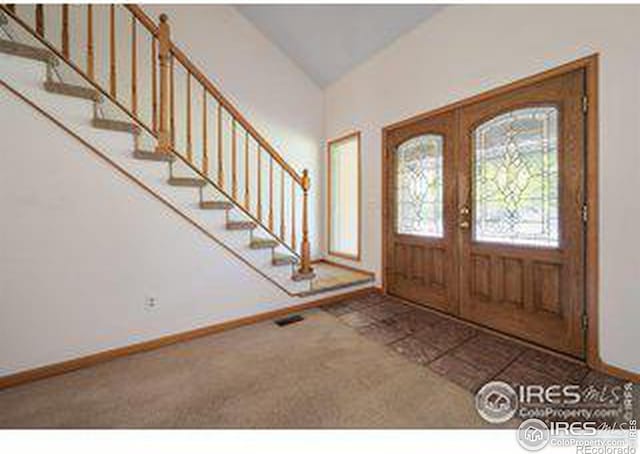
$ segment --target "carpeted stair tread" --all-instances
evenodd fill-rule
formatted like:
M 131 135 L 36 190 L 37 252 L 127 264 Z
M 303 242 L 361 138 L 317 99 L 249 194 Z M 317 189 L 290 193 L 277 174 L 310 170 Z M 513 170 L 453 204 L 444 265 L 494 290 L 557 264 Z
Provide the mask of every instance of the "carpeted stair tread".
M 0 52 L 6 54 L 47 63 L 56 66 L 58 61 L 52 52 L 48 50 L 4 39 L 0 39 Z
M 254 222 L 250 221 L 231 221 L 227 222 L 226 227 L 229 230 L 251 230 L 255 229 L 258 225 Z
M 253 238 L 249 245 L 251 249 L 265 249 L 277 247 L 279 245 L 278 241 L 272 239 L 260 238 Z
M 153 151 L 141 150 L 135 150 L 133 154 L 134 158 L 142 160 L 154 161 L 161 162 L 173 162 L 176 158 L 174 154 L 170 153 L 166 153 Z
M 231 210 L 234 206 L 232 202 L 226 201 L 210 200 L 205 201 L 200 201 L 200 209 L 215 210 Z
M 208 183 L 204 179 L 200 178 L 192 177 L 172 177 L 168 179 L 168 184 L 172 186 L 185 187 L 203 187 Z
M 126 132 L 138 135 L 140 132 L 140 128 L 135 124 L 131 122 L 111 119 L 101 118 L 95 118 L 95 116 L 92 120 L 92 126 L 96 128 L 101 129 L 122 132 Z
M 44 82 L 44 87 L 47 92 L 73 97 L 90 100 L 97 102 L 100 102 L 101 96 L 99 92 L 92 88 L 71 84 L 49 80 Z

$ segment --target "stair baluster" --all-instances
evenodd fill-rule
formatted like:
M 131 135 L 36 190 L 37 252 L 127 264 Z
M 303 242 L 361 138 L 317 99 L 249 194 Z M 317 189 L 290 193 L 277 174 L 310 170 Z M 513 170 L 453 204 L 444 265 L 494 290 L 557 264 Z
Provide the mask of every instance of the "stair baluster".
M 86 74 L 90 80 L 95 80 L 95 67 L 94 48 L 93 25 L 93 7 L 90 3 L 87 6 L 87 23 L 86 60 Z
M 232 142 L 232 198 L 236 201 L 238 198 L 238 194 L 237 165 L 237 142 L 236 131 L 237 127 L 235 117 L 232 121 L 232 134 L 231 138 Z
M 170 30 L 168 22 L 168 18 L 164 13 L 160 17 L 160 23 L 158 27 L 158 37 L 160 77 L 160 98 L 159 121 L 159 128 L 157 132 L 157 141 L 156 152 L 165 153 L 170 153 L 172 149 L 171 137 L 169 129 L 169 77 L 170 44 Z
M 99 42 L 107 43 L 94 54 L 94 5 L 81 6 L 86 22 L 85 64 L 81 69 L 70 59 L 70 22 L 73 5 L 62 4 L 60 38 L 58 45 L 45 39 L 44 5 L 35 5 L 35 26 L 20 19 L 13 6 L 5 4 L 0 7 L 47 48 L 48 77 L 45 86 L 48 91 L 93 100 L 95 113 L 92 123 L 97 128 L 134 133 L 134 158 L 166 162 L 170 167 L 169 185 L 199 189 L 201 209 L 224 209 L 228 228 L 251 231 L 253 249 L 271 249 L 273 266 L 292 264 L 295 280 L 311 279 L 314 275 L 310 260 L 309 221 L 309 174 L 306 169 L 301 175 L 296 172 L 170 39 L 170 28 L 167 15 L 161 14 L 157 25 L 136 5 L 106 5 L 106 28 L 102 26 Z M 119 61 L 116 57 L 127 50 L 116 49 L 122 33 L 122 41 L 130 45 L 130 75 L 130 93 L 117 92 Z M 90 88 L 52 81 L 51 73 L 59 60 L 80 74 Z M 192 122 L 192 83 L 199 84 L 202 89 L 202 149 L 197 142 L 200 135 Z M 183 89 L 176 95 L 175 63 L 184 69 L 186 76 L 186 112 L 176 112 L 176 96 L 182 95 Z M 126 121 L 108 118 L 100 104 L 104 100 L 113 104 L 129 117 Z M 141 150 L 138 135 L 144 130 L 148 134 L 145 138 L 155 139 L 155 149 Z M 204 186 L 214 187 L 224 200 L 204 200 L 203 191 Z M 176 120 L 180 129 L 186 127 L 186 140 L 176 149 Z M 174 160 L 191 171 L 190 177 L 174 174 Z M 210 152 L 217 153 L 216 176 L 209 178 L 211 159 Z M 244 213 L 245 221 L 228 218 L 231 208 Z M 131 22 L 121 22 L 117 7 L 131 14 Z M 209 139 L 216 133 L 217 149 L 209 149 Z M 243 134 L 244 150 L 238 150 L 238 134 Z M 231 170 L 229 187 L 225 187 L 225 170 Z M 256 162 L 249 149 L 253 141 L 256 147 Z M 203 154 L 199 163 L 194 154 L 194 147 Z M 275 248 L 287 248 L 292 255 L 283 254 Z M 198 105 L 198 87 L 193 87 Z M 175 117 L 185 114 L 185 123 Z M 263 168 L 263 159 L 268 159 L 268 168 Z M 225 147 L 225 140 L 230 140 L 232 147 Z M 147 42 L 151 42 L 151 49 L 145 49 Z M 145 60 L 151 56 L 149 68 Z M 150 81 L 150 90 L 143 90 Z M 251 175 L 255 164 L 256 176 Z M 259 227 L 254 238 L 252 231 Z M 100 75 L 96 75 L 96 65 L 100 71 Z M 296 206 L 302 202 L 302 211 Z M 251 204 L 255 196 L 255 209 Z
M 44 10 L 44 6 L 41 4 L 37 4 L 35 7 L 35 18 L 36 32 L 39 36 L 44 38 L 45 34 L 45 27 Z
M 189 163 L 193 163 L 192 135 L 192 120 L 191 97 L 191 78 L 190 74 L 187 74 L 186 85 L 186 148 L 186 156 Z
M 218 174 L 218 185 L 220 188 L 224 188 L 224 169 L 223 152 L 222 129 L 222 109 L 221 104 L 218 100 L 217 113 L 217 152 L 218 166 L 217 170 Z
M 249 187 L 250 183 L 249 174 L 250 174 L 249 159 L 249 134 L 245 129 L 244 148 L 244 172 L 245 176 L 244 189 L 244 204 L 246 209 L 250 211 L 250 191 Z
M 62 19 L 61 35 L 62 53 L 64 57 L 69 58 L 69 7 L 67 4 L 63 4 L 61 13 Z
M 203 86 L 202 97 L 202 115 L 203 113 L 202 122 L 202 172 L 208 177 L 209 169 L 208 142 L 208 131 L 207 108 L 207 93 Z
M 116 56 L 115 19 L 115 5 L 111 3 L 110 8 L 109 22 L 110 52 L 110 67 L 109 76 L 110 90 L 110 94 L 113 98 L 117 98 L 117 77 Z

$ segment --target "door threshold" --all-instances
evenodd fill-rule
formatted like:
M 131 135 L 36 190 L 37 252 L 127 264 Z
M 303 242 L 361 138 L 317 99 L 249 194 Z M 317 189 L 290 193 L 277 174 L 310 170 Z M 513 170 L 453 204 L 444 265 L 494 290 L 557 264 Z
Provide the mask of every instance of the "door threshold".
M 574 363 L 588 366 L 586 358 L 580 358 L 566 354 L 527 340 L 515 336 L 460 317 L 430 306 L 404 298 L 389 292 L 387 294 L 419 309 L 429 311 L 436 313 L 440 316 L 453 320 L 474 328 L 482 332 L 494 335 L 501 338 L 505 339 L 526 347 L 531 348 Z

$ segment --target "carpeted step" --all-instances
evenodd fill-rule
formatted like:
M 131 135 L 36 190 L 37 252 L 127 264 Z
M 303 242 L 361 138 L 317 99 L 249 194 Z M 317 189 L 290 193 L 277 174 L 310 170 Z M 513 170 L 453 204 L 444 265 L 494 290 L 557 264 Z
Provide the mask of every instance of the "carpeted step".
M 200 201 L 200 209 L 213 210 L 229 210 L 234 207 L 233 203 L 227 201 L 223 201 L 210 200 L 206 201 Z
M 71 84 L 61 82 L 57 82 L 49 80 L 44 82 L 44 87 L 47 92 L 49 92 L 61 95 L 73 97 L 90 100 L 96 102 L 100 102 L 102 98 L 99 92 L 92 88 Z
M 274 248 L 278 246 L 279 245 L 278 241 L 272 239 L 258 238 L 253 238 L 249 245 L 251 249 L 265 249 Z
M 58 60 L 53 53 L 48 50 L 4 39 L 0 39 L 0 52 L 6 54 L 33 60 L 39 61 L 50 64 L 57 67 Z
M 208 183 L 204 179 L 200 178 L 188 177 L 172 177 L 168 179 L 168 184 L 172 186 L 183 187 L 203 187 Z
M 133 153 L 134 158 L 142 160 L 156 161 L 163 162 L 171 162 L 175 161 L 176 157 L 173 153 L 166 153 L 153 151 L 139 150 L 135 150 Z
M 274 254 L 274 255 L 272 259 L 272 264 L 275 266 L 281 266 L 290 265 L 298 263 L 298 258 L 292 255 L 280 254 Z
M 140 133 L 140 128 L 135 124 L 131 122 L 111 119 L 99 118 L 92 118 L 92 126 L 96 128 L 101 129 L 122 132 L 126 132 L 137 135 Z
M 258 225 L 254 222 L 250 221 L 231 221 L 227 222 L 226 227 L 229 230 L 251 230 L 255 229 Z

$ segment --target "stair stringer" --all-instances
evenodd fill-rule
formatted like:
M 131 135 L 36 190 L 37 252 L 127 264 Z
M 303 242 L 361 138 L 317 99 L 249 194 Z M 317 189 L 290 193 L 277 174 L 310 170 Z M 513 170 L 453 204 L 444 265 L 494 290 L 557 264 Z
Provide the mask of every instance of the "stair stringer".
M 223 210 L 200 210 L 197 189 L 173 187 L 167 184 L 169 174 L 168 163 L 134 159 L 133 155 L 134 147 L 133 137 L 130 133 L 99 130 L 90 125 L 93 112 L 92 102 L 48 92 L 43 89 L 46 73 L 44 63 L 7 55 L 0 55 L 0 70 L 3 82 L 30 102 L 62 124 L 80 138 L 88 143 L 106 158 L 124 171 L 158 197 L 238 256 L 258 272 L 269 279 L 290 295 L 299 295 L 309 291 L 309 282 L 297 282 L 291 279 L 291 268 L 287 266 L 273 266 L 271 259 L 271 251 L 251 249 L 249 245 L 250 238 L 248 232 L 239 231 L 230 231 L 225 228 L 225 215 Z M 233 209 L 230 218 L 236 220 L 249 220 L 238 211 Z M 223 199 L 211 185 L 204 190 L 210 195 Z M 268 233 L 257 228 L 255 235 L 270 238 Z M 185 165 L 178 163 L 178 173 L 189 172 Z M 288 252 L 280 245 L 280 252 Z

